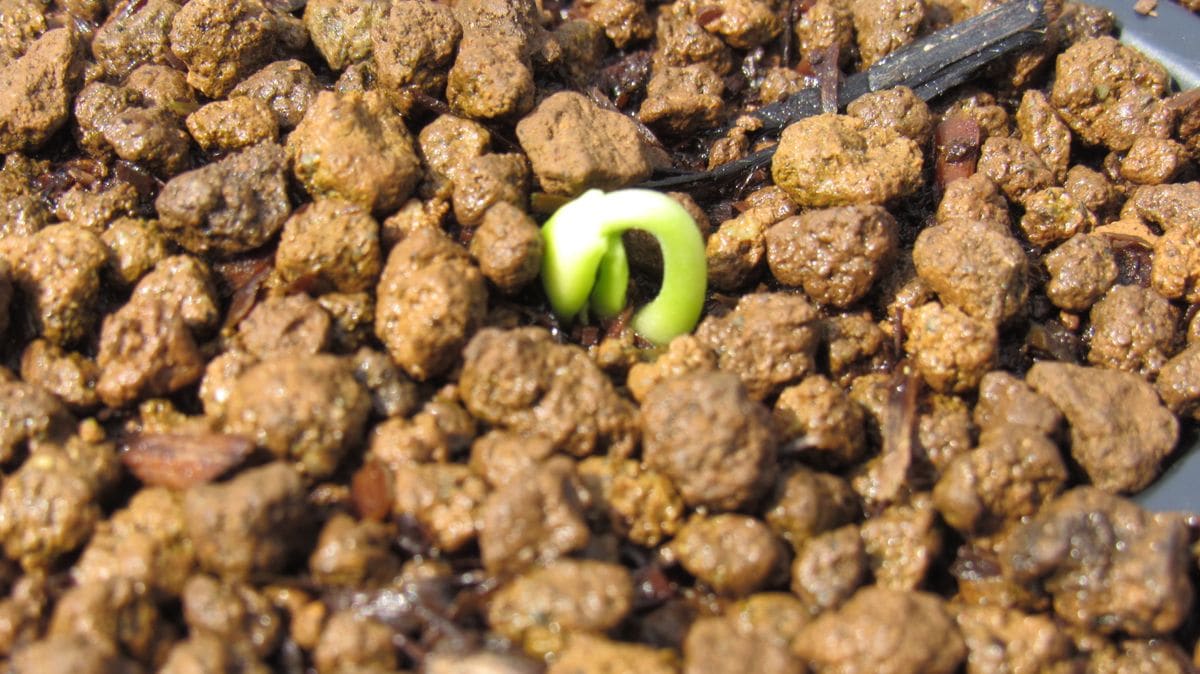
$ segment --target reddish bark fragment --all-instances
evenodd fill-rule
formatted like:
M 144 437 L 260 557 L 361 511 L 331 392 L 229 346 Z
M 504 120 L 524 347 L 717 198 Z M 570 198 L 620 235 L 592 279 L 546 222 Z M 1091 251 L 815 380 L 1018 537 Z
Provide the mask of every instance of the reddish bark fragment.
M 922 382 L 914 369 L 904 362 L 897 367 L 891 384 L 884 422 L 884 427 L 881 431 L 883 446 L 874 496 L 876 501 L 889 502 L 896 500 L 909 482 L 908 478 L 912 467 L 914 455 L 914 439 L 918 417 L 918 401 Z
M 1145 288 L 1150 287 L 1150 278 L 1153 261 L 1153 251 L 1143 240 L 1133 237 L 1114 235 L 1108 235 L 1118 267 L 1117 285 L 1137 285 Z
M 1194 159 L 1200 159 L 1200 89 L 1194 89 L 1174 95 L 1166 100 L 1167 107 L 1174 111 L 1177 121 L 1177 139 L 1188 147 Z
M 235 326 L 250 313 L 257 302 L 260 291 L 273 269 L 273 252 L 264 256 L 258 255 L 229 262 L 215 264 L 214 269 L 223 287 L 231 297 L 229 308 L 224 323 L 225 328 Z
M 358 516 L 363 519 L 381 521 L 386 519 L 391 512 L 393 504 L 392 487 L 390 477 L 386 469 L 378 463 L 368 462 L 353 475 L 351 483 L 351 498 Z
M 976 120 L 965 115 L 951 115 L 938 124 L 935 131 L 936 181 L 938 190 L 944 191 L 945 187 L 955 180 L 969 177 L 975 173 L 982 143 L 981 130 Z
M 274 251 L 257 253 L 234 260 L 218 262 L 213 265 L 213 270 L 224 288 L 232 295 L 272 268 L 274 256 Z
M 701 7 L 697 10 L 695 15 L 697 23 L 708 29 L 709 25 L 720 19 L 724 14 L 724 9 L 719 6 L 713 5 L 707 5 Z
M 140 481 L 150 486 L 160 486 L 182 490 L 194 485 L 209 482 L 225 473 L 242 462 L 254 448 L 254 442 L 241 436 L 219 433 L 174 434 L 168 433 L 139 433 L 126 440 L 121 457 L 124 464 Z

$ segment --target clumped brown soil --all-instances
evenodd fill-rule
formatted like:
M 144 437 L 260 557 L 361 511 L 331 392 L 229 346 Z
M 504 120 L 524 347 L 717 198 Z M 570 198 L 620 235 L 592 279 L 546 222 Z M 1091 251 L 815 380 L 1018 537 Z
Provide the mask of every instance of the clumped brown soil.
M 1116 40 L 1110 15 L 1077 2 L 1050 2 L 1044 43 L 990 65 L 981 77 L 927 104 L 908 89 L 880 91 L 766 137 L 746 112 L 868 66 L 919 37 L 997 6 L 988 0 L 542 0 L 0 0 L 0 671 L 21 674 L 145 673 L 712 674 L 870 674 L 1194 672 L 1200 659 L 1194 603 L 1200 532 L 1195 516 L 1148 513 L 1131 500 L 1179 456 L 1200 413 L 1200 93 L 1173 91 L 1164 69 Z M 588 189 L 633 186 L 669 168 L 699 170 L 727 164 L 778 142 L 773 162 L 671 194 L 694 216 L 707 244 L 710 296 L 695 332 L 655 347 L 629 331 L 628 318 L 565 325 L 550 313 L 536 276 L 545 247 L 537 228 L 556 206 Z M 636 301 L 653 295 L 663 262 L 653 241 L 633 234 L 626 239 Z

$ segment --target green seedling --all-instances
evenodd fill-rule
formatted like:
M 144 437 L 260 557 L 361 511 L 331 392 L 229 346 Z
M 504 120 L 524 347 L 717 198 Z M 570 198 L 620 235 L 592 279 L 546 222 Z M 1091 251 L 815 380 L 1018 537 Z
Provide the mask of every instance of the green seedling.
M 631 229 L 642 229 L 655 237 L 661 249 L 663 264 L 661 288 L 657 296 L 633 315 L 631 325 L 636 333 L 656 344 L 665 344 L 676 336 L 690 332 L 699 320 L 705 298 L 707 274 L 704 243 L 693 219 L 681 205 L 663 193 L 642 189 L 626 189 L 607 193 L 590 190 L 557 210 L 541 228 L 545 249 L 541 270 L 543 284 L 553 310 L 561 319 L 571 320 L 586 310 L 601 318 L 613 317 L 625 309 L 629 270 L 621 235 Z

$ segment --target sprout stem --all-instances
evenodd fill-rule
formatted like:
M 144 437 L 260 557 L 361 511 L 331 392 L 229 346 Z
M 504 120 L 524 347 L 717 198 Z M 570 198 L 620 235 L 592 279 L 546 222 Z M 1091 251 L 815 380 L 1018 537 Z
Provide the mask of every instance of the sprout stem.
M 601 317 L 615 316 L 625 307 L 629 268 L 620 234 L 631 229 L 645 230 L 655 237 L 661 247 L 663 262 L 662 284 L 658 296 L 634 314 L 631 325 L 639 335 L 657 344 L 665 344 L 674 337 L 691 331 L 699 319 L 706 291 L 705 247 L 695 222 L 682 206 L 666 195 L 651 190 L 625 189 L 606 194 L 592 189 L 560 208 L 543 226 L 542 233 L 545 244 L 542 271 L 543 284 L 554 312 L 564 319 L 572 319 L 587 307 Z

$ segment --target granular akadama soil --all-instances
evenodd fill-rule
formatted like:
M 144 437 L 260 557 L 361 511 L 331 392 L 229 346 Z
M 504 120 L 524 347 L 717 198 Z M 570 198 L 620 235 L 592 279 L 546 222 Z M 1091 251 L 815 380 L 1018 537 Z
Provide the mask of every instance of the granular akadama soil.
M 385 674 L 974 674 L 1194 672 L 1200 657 L 1194 601 L 1200 533 L 1195 516 L 1148 513 L 1129 499 L 1160 476 L 1200 417 L 1200 94 L 1174 92 L 1164 68 L 1116 40 L 1112 16 L 1082 3 L 1049 1 L 1044 40 L 929 103 L 906 88 L 879 91 L 763 138 L 746 112 L 869 65 L 934 31 L 998 6 L 994 0 L 455 0 L 0 0 L 0 651 L 0 671 L 16 674 Z M 696 330 L 656 348 L 630 332 L 627 319 L 566 325 L 551 315 L 537 279 L 544 246 L 537 227 L 556 206 L 588 189 L 634 186 L 664 168 L 715 168 L 778 142 L 771 166 L 671 194 L 693 215 L 707 243 L 710 297 Z M 662 257 L 649 237 L 626 237 L 638 302 L 655 293 Z

